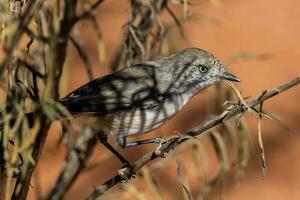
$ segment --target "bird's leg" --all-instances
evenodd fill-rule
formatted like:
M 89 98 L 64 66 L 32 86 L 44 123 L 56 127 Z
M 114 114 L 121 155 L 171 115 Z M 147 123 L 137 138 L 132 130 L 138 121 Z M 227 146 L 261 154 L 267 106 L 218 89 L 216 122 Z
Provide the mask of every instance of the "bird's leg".
M 107 142 L 107 135 L 102 132 L 99 132 L 96 136 L 100 143 L 101 143 L 108 149 L 122 162 L 123 166 L 130 166 L 129 162 L 113 147 Z
M 128 161 L 113 148 L 107 141 L 107 135 L 103 134 L 103 132 L 99 132 L 96 137 L 97 137 L 98 140 L 108 149 L 122 162 L 123 166 L 118 171 L 119 176 L 123 179 L 124 183 L 125 182 L 131 177 L 136 177 L 136 175 L 132 170 L 133 168 Z M 126 138 L 124 137 L 122 141 L 119 141 L 120 143 L 117 143 L 121 146 L 120 144 L 125 144 L 126 142 Z M 118 142 L 118 140 L 116 141 Z
M 154 143 L 159 144 L 164 140 L 160 137 L 156 137 L 154 138 L 148 139 L 136 141 L 134 141 L 126 143 L 126 139 L 122 147 L 125 148 L 132 147 L 145 144 L 149 144 Z

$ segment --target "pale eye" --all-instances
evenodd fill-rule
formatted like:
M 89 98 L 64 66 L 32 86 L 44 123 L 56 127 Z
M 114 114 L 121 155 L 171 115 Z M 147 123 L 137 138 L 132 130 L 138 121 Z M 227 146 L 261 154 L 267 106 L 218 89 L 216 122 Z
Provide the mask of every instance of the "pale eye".
M 205 66 L 201 66 L 200 65 L 199 70 L 201 73 L 206 73 L 208 70 L 209 69 Z

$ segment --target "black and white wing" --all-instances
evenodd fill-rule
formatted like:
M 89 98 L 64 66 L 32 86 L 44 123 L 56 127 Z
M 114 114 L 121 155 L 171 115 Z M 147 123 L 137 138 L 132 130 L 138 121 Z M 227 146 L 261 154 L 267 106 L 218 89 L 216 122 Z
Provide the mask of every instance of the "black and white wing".
M 132 109 L 138 107 L 145 109 L 156 107 L 159 103 L 157 99 L 157 91 L 155 85 L 156 81 L 153 66 L 148 64 L 148 65 L 142 67 L 138 65 L 126 68 L 125 69 L 110 75 L 105 76 L 94 80 L 86 84 L 75 90 L 59 101 L 72 113 L 109 113 Z

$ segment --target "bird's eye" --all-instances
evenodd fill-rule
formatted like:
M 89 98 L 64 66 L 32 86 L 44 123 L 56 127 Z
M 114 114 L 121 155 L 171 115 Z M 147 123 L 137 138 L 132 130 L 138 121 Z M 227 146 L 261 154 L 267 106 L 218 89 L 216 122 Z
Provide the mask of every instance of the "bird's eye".
M 206 73 L 208 70 L 209 69 L 205 66 L 201 66 L 200 65 L 199 70 L 201 73 Z

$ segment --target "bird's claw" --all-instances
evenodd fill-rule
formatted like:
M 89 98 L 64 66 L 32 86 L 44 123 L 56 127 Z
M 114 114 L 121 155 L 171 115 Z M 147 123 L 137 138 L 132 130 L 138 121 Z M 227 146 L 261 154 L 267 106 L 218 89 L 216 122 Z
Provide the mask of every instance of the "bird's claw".
M 118 174 L 121 178 L 123 183 L 127 182 L 130 178 L 136 178 L 137 176 L 135 172 L 133 172 L 133 166 L 128 163 L 126 163 L 118 170 Z
M 161 141 L 159 141 L 157 146 L 156 147 L 154 152 L 155 154 L 156 155 L 162 158 L 165 158 L 167 154 L 167 151 L 166 150 L 162 148 L 164 143 L 165 143 L 166 140 L 162 138 L 157 138 Z

